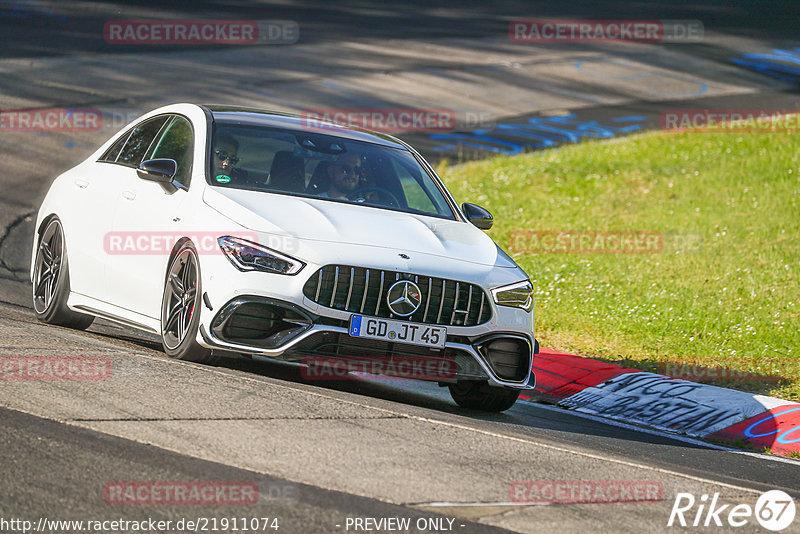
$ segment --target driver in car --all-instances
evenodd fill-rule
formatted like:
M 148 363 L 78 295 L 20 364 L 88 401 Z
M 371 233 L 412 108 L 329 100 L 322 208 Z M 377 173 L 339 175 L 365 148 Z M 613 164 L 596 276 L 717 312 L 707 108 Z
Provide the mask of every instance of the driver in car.
M 361 159 L 357 154 L 351 153 L 345 153 L 340 156 L 327 170 L 330 180 L 330 186 L 328 191 L 319 196 L 336 199 L 348 199 L 347 195 L 357 189 L 360 182 L 362 166 Z

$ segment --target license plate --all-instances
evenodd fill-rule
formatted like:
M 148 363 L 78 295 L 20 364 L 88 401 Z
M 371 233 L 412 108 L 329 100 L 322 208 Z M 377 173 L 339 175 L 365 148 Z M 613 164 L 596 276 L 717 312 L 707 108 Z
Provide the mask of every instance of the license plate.
M 352 315 L 350 321 L 349 334 L 354 337 L 360 337 L 432 347 L 444 348 L 446 340 L 446 328 L 407 322 Z

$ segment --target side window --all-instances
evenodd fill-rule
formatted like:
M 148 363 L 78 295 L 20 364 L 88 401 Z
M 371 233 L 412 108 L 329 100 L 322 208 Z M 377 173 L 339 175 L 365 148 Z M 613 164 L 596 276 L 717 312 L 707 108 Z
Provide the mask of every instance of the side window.
M 135 127 L 132 131 L 115 162 L 133 166 L 138 166 L 151 144 L 153 140 L 167 120 L 168 116 L 161 116 L 149 120 Z
M 163 135 L 154 144 L 151 155 L 147 159 L 167 158 L 175 160 L 178 164 L 176 177 L 176 181 L 188 187 L 191 175 L 193 154 L 193 130 L 188 120 L 179 116 L 175 116 L 164 130 Z
M 121 150 L 131 133 L 129 129 L 112 145 L 100 159 L 100 161 L 111 162 L 115 162 Z

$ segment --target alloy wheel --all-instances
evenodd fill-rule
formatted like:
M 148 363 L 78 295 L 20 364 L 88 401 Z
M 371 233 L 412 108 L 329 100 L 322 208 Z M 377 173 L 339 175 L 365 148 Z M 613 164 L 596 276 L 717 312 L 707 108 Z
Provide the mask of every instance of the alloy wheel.
M 184 249 L 173 261 L 167 276 L 168 290 L 165 295 L 162 312 L 162 334 L 164 343 L 169 349 L 174 350 L 182 344 L 190 330 L 190 326 L 195 309 L 197 292 L 197 257 L 192 249 Z
M 43 234 L 37 251 L 34 281 L 34 306 L 37 313 L 44 314 L 53 303 L 60 277 L 63 254 L 63 237 L 60 224 L 57 220 L 53 220 L 46 228 Z

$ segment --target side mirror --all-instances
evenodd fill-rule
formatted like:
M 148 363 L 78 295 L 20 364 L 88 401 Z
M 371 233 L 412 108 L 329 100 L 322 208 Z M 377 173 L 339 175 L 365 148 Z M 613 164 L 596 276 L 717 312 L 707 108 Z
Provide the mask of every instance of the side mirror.
M 462 208 L 463 212 L 467 219 L 476 227 L 483 230 L 487 230 L 491 228 L 493 224 L 493 216 L 489 211 L 475 204 L 469 203 L 463 203 Z
M 172 159 L 150 159 L 142 162 L 137 169 L 137 174 L 141 179 L 155 182 L 163 184 L 171 184 L 177 172 L 177 162 Z
M 154 182 L 159 183 L 165 191 L 170 194 L 175 192 L 178 188 L 174 183 L 174 179 L 177 172 L 177 162 L 172 159 L 150 159 L 142 162 L 137 169 L 137 174 L 141 179 Z

